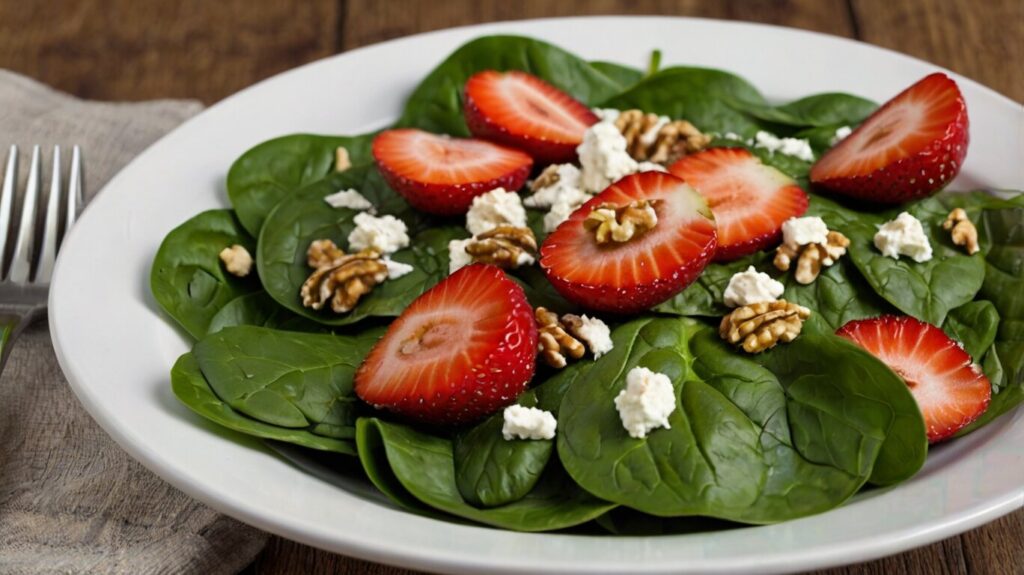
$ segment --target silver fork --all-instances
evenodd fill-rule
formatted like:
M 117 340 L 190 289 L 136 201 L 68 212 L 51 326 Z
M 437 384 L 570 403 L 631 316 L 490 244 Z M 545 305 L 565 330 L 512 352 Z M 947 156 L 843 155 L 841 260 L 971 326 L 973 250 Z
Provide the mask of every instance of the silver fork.
M 7 159 L 0 202 L 0 293 L 0 372 L 6 363 L 12 343 L 22 330 L 36 319 L 45 315 L 50 280 L 59 244 L 80 213 L 83 203 L 81 153 L 78 146 L 73 147 L 68 187 L 62 186 L 61 154 L 60 147 L 56 146 L 53 153 L 50 191 L 46 201 L 43 229 L 38 231 L 37 205 L 40 200 L 42 173 L 39 145 L 33 148 L 19 223 L 17 227 L 10 264 L 5 275 L 3 264 L 12 227 L 11 219 L 18 180 L 18 148 L 11 146 Z M 37 234 L 42 240 L 37 256 L 35 245 Z M 62 205 L 64 216 L 61 222 Z

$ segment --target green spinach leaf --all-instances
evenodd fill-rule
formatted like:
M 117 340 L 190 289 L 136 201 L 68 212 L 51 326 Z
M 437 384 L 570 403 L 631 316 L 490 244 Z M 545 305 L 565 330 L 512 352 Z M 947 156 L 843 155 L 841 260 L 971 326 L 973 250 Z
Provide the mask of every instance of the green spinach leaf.
M 289 332 L 253 326 L 228 327 L 200 340 L 193 349 L 193 354 L 205 378 L 218 397 L 234 410 L 252 418 L 274 426 L 307 430 L 313 434 L 342 439 L 353 438 L 358 400 L 353 391 L 353 377 L 357 367 L 383 332 L 377 329 L 351 336 Z
M 230 210 L 209 210 L 195 216 L 173 230 L 165 237 L 154 259 L 150 277 L 151 290 L 157 303 L 193 337 L 198 339 L 206 333 L 211 320 L 221 308 L 236 297 L 259 290 L 259 281 L 254 273 L 245 278 L 239 278 L 225 271 L 218 254 L 225 248 L 235 244 L 243 245 L 251 254 L 255 252 L 255 241 L 246 233 Z
M 997 310 L 991 302 L 984 300 L 979 300 L 970 302 L 952 310 L 941 327 L 949 336 L 960 343 L 968 353 L 976 362 L 980 362 L 985 353 L 995 341 L 1000 318 Z
M 643 71 L 632 67 L 612 62 L 602 61 L 593 61 L 589 64 L 597 70 L 615 82 L 624 89 L 635 84 L 641 80 L 644 75 Z
M 208 333 L 213 333 L 228 327 L 247 325 L 265 327 L 293 331 L 315 332 L 324 331 L 324 327 L 319 324 L 293 314 L 279 305 L 264 291 L 242 295 L 230 301 L 216 313 L 209 323 Z
M 248 417 L 236 411 L 216 396 L 204 376 L 193 354 L 185 353 L 175 364 L 171 372 L 171 382 L 173 391 L 179 400 L 199 415 L 224 427 L 244 434 L 266 439 L 273 439 L 319 450 L 355 455 L 356 451 L 353 441 L 316 435 L 305 429 L 286 428 L 273 425 Z
M 782 297 L 788 301 L 802 305 L 812 310 L 812 315 L 804 324 L 804 332 L 832 333 L 849 321 L 878 316 L 895 311 L 891 305 L 876 294 L 863 278 L 848 258 L 844 257 L 831 266 L 823 269 L 817 279 L 809 285 L 800 285 L 790 273 L 783 277 L 786 289 Z
M 810 96 L 779 106 L 747 106 L 744 111 L 757 118 L 772 123 L 795 127 L 831 127 L 834 135 L 834 127 L 859 124 L 878 108 L 875 103 L 863 98 L 843 93 L 824 93 Z
M 694 283 L 662 304 L 655 306 L 654 311 L 661 313 L 683 316 L 721 317 L 729 313 L 730 309 L 723 303 L 723 294 L 732 276 L 747 269 L 751 265 L 763 270 L 766 263 L 771 261 L 768 253 L 762 252 L 730 262 L 709 264 Z

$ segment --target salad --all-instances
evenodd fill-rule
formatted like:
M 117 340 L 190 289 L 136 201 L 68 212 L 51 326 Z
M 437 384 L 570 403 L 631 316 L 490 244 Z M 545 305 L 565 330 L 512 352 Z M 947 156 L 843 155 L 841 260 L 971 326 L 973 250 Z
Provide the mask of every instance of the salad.
M 646 72 L 610 62 L 589 62 L 550 44 L 524 37 L 492 36 L 473 40 L 452 53 L 415 88 L 394 127 L 357 136 L 288 135 L 256 145 L 231 165 L 226 186 L 232 208 L 202 212 L 169 233 L 154 259 L 150 283 L 157 303 L 195 342 L 170 371 L 174 394 L 196 413 L 234 431 L 358 461 L 368 481 L 397 505 L 415 513 L 521 531 L 573 530 L 609 534 L 656 534 L 779 522 L 828 511 L 865 489 L 896 484 L 920 471 L 931 444 L 954 440 L 987 424 L 1024 402 L 1024 194 L 1005 191 L 943 191 L 960 170 L 969 146 L 967 106 L 955 82 L 939 72 L 919 80 L 881 106 L 850 94 L 822 93 L 776 106 L 743 79 L 725 71 L 681 66 L 661 68 L 657 52 Z

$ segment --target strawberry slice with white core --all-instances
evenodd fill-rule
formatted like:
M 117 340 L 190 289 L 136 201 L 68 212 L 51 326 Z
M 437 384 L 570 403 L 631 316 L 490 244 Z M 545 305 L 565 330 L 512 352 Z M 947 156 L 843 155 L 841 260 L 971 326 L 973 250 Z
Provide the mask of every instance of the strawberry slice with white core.
M 582 141 L 585 130 L 598 121 L 597 116 L 586 106 L 561 90 L 534 76 L 520 71 L 500 72 L 487 69 L 474 75 L 466 82 L 464 112 L 470 131 L 476 136 L 524 150 L 541 163 L 570 162 L 576 159 L 576 148 Z
M 882 106 L 847 137 L 821 157 L 810 171 L 810 182 L 839 194 L 879 203 L 899 203 L 928 196 L 942 188 L 958 174 L 967 152 L 969 137 L 969 124 L 966 103 L 956 83 L 944 74 L 935 72 L 916 83 Z
M 929 442 L 934 443 L 948 438 L 983 414 L 989 405 L 991 394 L 991 384 L 966 351 L 937 327 L 908 316 L 884 316 L 876 318 L 852 321 L 841 327 L 836 334 L 858 344 L 886 364 L 907 383 L 924 417 Z
M 758 251 L 777 243 L 781 237 L 781 227 L 786 220 L 803 215 L 808 207 L 808 197 L 796 182 L 780 171 L 764 164 L 748 150 L 737 148 L 715 148 L 683 157 L 668 168 L 671 173 L 683 179 L 707 199 L 718 226 L 718 245 L 715 256 L 718 261 L 732 260 Z
M 671 174 L 651 171 L 630 175 L 613 184 L 582 206 L 545 239 L 540 251 L 540 263 L 548 279 L 563 296 L 589 309 L 623 314 L 641 311 L 668 299 L 694 281 L 710 260 L 716 245 L 716 229 L 714 219 L 704 199 L 686 183 Z M 650 200 L 657 216 L 657 225 L 625 242 L 597 243 L 594 232 L 586 229 L 583 223 L 589 213 L 599 205 L 626 206 L 637 200 Z
M 523 391 L 534 374 L 538 335 L 532 310 L 522 289 L 495 266 L 475 264 L 459 270 L 417 298 L 389 327 L 386 333 L 371 351 L 355 375 L 355 391 L 360 398 L 372 405 L 418 421 L 436 424 L 458 424 L 470 422 L 492 413 L 509 404 Z
M 439 215 L 458 215 L 466 213 L 474 197 L 499 187 L 516 191 L 525 183 L 533 164 L 532 158 L 524 152 L 482 140 L 454 138 L 413 129 L 397 129 L 381 132 L 373 141 L 372 152 L 378 167 L 389 185 L 408 200 L 413 207 L 422 211 Z

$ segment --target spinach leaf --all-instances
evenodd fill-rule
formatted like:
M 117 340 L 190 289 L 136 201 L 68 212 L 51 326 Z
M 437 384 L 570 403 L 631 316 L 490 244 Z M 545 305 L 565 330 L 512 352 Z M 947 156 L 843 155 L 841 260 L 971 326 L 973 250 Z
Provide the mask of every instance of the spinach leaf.
M 875 103 L 863 98 L 843 93 L 824 93 L 810 96 L 779 106 L 747 106 L 745 111 L 756 118 L 769 122 L 794 127 L 830 127 L 834 134 L 834 127 L 859 124 L 878 108 Z
M 227 190 L 228 196 L 244 227 L 255 237 L 259 234 L 263 221 L 277 203 L 300 188 L 320 180 L 334 170 L 336 148 L 345 147 L 354 166 L 371 163 L 370 146 L 375 133 L 356 136 L 331 136 L 296 134 L 275 138 L 257 145 L 247 151 L 232 164 L 227 177 Z
M 554 287 L 547 279 L 542 270 L 535 265 L 515 269 L 510 277 L 522 287 L 528 300 L 533 307 L 544 307 L 559 313 L 573 313 L 578 311 L 578 307 L 561 296 Z
M 264 288 L 271 297 L 291 312 L 323 324 L 336 326 L 352 324 L 370 317 L 397 317 L 415 298 L 448 275 L 448 240 L 466 237 L 464 229 L 453 227 L 437 227 L 429 229 L 412 238 L 411 247 L 392 254 L 392 260 L 412 265 L 414 270 L 401 278 L 386 281 L 362 298 L 351 312 L 341 315 L 335 314 L 328 309 L 317 311 L 303 307 L 299 290 L 312 271 L 306 263 L 306 251 L 313 240 L 329 238 L 345 249 L 349 232 L 354 228 L 353 219 L 358 212 L 329 206 L 322 198 L 333 189 L 331 177 L 282 201 L 268 217 L 261 233 L 257 251 L 257 259 Z M 397 200 L 389 200 L 390 195 L 376 196 L 371 194 L 367 197 L 385 213 L 388 207 L 395 207 Z
M 316 435 L 344 439 L 354 437 L 357 400 L 353 390 L 353 376 L 358 366 L 382 333 L 382 328 L 350 336 L 288 332 L 253 326 L 228 327 L 205 337 L 196 344 L 192 352 L 205 378 L 218 397 L 234 410 L 259 421 L 279 427 L 303 429 Z
M 314 434 L 307 430 L 286 428 L 268 424 L 246 416 L 236 411 L 217 397 L 203 375 L 193 354 L 185 353 L 175 364 L 171 371 L 171 382 L 173 391 L 179 400 L 199 415 L 229 429 L 248 435 L 291 443 L 314 449 L 337 452 L 352 455 L 356 454 L 355 445 L 349 440 L 337 439 Z
M 361 460 L 371 481 L 398 503 L 413 509 L 421 509 L 425 506 L 463 518 L 492 526 L 521 531 L 545 531 L 561 529 L 584 523 L 608 511 L 613 505 L 595 498 L 577 487 L 554 460 L 536 485 L 526 496 L 512 503 L 480 510 L 464 500 L 457 487 L 452 441 L 402 425 L 371 418 L 360 418 L 357 424 L 356 442 Z
M 640 81 L 644 77 L 644 72 L 638 69 L 613 62 L 601 61 L 593 61 L 589 64 L 597 70 L 612 80 L 624 89 Z
M 991 302 L 984 300 L 976 300 L 951 310 L 942 328 L 949 336 L 960 343 L 971 357 L 978 363 L 983 356 L 995 340 L 1000 318 L 997 310 Z
M 723 302 L 723 294 L 732 276 L 736 273 L 744 271 L 751 265 L 763 270 L 766 263 L 770 261 L 770 253 L 761 252 L 730 262 L 708 264 L 696 281 L 672 298 L 654 307 L 653 311 L 661 313 L 683 316 L 721 317 L 729 313 L 730 309 Z
M 255 252 L 255 241 L 247 234 L 231 211 L 222 209 L 202 212 L 171 231 L 164 239 L 153 261 L 150 278 L 151 290 L 157 303 L 194 338 L 200 338 L 206 333 L 212 318 L 222 307 L 236 297 L 259 289 L 259 281 L 254 273 L 245 278 L 239 278 L 226 272 L 218 254 L 225 248 L 235 244 L 243 245 L 250 253 Z
M 611 97 L 623 89 L 621 68 L 616 70 L 613 77 L 606 74 L 609 65 L 594 66 L 572 54 L 545 42 L 519 36 L 489 36 L 472 40 L 458 49 L 432 71 L 412 93 L 398 122 L 398 127 L 409 127 L 456 136 L 470 136 L 462 111 L 463 86 L 469 77 L 482 70 L 520 70 L 535 75 L 589 105 L 594 105 Z
M 924 424 L 903 381 L 871 355 L 833 336 L 806 335 L 786 346 L 777 375 L 726 347 L 711 329 L 689 319 L 640 319 L 617 328 L 612 336 L 616 347 L 592 366 L 603 377 L 577 379 L 565 394 L 559 415 L 558 453 L 569 474 L 586 490 L 608 500 L 657 516 L 704 515 L 748 523 L 769 523 L 820 512 L 845 502 L 871 475 L 873 465 L 891 434 L 899 433 L 901 442 L 925 445 Z M 670 417 L 671 429 L 657 429 L 643 440 L 628 437 L 613 404 L 629 370 L 639 365 L 667 374 L 676 386 L 678 407 Z M 918 429 L 895 424 L 899 419 L 917 417 Z M 801 361 L 814 362 L 812 371 L 787 368 Z
M 907 208 L 910 213 L 921 220 L 933 249 L 933 259 L 919 264 L 905 257 L 896 260 L 884 256 L 873 246 L 873 237 L 877 229 L 867 221 L 852 222 L 839 228 L 850 240 L 849 255 L 858 269 L 877 293 L 901 311 L 934 325 L 942 325 L 949 311 L 972 300 L 981 287 L 985 276 L 985 260 L 981 254 L 967 255 L 961 247 L 953 245 L 948 233 L 940 227 L 948 212 L 937 199 L 929 198 Z
M 863 278 L 848 257 L 843 257 L 831 266 L 823 269 L 817 279 L 809 285 L 802 285 L 795 281 L 792 274 L 787 274 L 784 279 L 786 289 L 782 297 L 788 301 L 802 305 L 812 310 L 812 315 L 804 324 L 804 332 L 832 333 L 849 321 L 873 317 L 893 312 L 892 306 L 876 294 Z
M 291 331 L 315 332 L 324 330 L 323 326 L 296 315 L 286 310 L 276 303 L 269 295 L 261 291 L 240 296 L 230 301 L 214 315 L 209 324 L 208 333 L 214 333 L 226 327 L 248 325 L 266 327 Z

